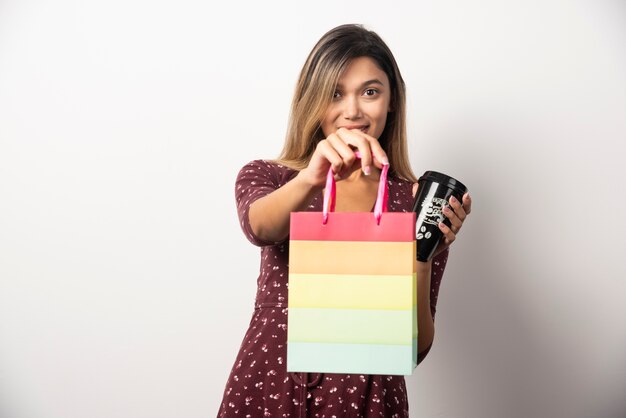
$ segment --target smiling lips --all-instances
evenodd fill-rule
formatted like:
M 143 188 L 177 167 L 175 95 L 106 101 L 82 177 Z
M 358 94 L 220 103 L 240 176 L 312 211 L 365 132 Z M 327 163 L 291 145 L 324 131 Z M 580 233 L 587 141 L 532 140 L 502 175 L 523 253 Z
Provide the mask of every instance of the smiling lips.
M 343 126 L 339 128 L 344 128 L 350 130 L 356 129 L 360 130 L 366 134 L 369 127 L 369 125 L 353 125 L 351 126 Z

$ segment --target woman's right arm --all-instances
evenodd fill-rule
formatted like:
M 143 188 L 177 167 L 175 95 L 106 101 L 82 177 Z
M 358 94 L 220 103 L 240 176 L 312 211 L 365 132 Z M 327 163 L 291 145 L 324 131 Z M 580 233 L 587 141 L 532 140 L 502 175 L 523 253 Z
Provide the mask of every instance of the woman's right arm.
M 381 161 L 386 161 L 386 154 L 376 139 L 358 130 L 348 130 L 342 128 L 317 144 L 308 166 L 300 172 L 286 184 L 252 203 L 249 210 L 249 222 L 253 233 L 262 240 L 270 242 L 281 242 L 289 235 L 290 212 L 304 210 L 315 195 L 323 189 L 328 171 L 332 167 L 334 173 L 340 178 L 344 178 L 355 170 L 361 168 L 367 173 L 371 164 L 381 167 Z M 362 156 L 361 162 L 356 161 L 355 149 L 359 150 Z
M 256 236 L 264 241 L 273 242 L 281 242 L 289 235 L 290 215 L 291 211 L 303 211 L 313 198 L 322 188 L 312 184 L 306 180 L 306 176 L 302 170 L 294 178 L 284 185 L 267 195 L 257 200 L 250 206 L 249 213 L 249 220 L 252 231 Z

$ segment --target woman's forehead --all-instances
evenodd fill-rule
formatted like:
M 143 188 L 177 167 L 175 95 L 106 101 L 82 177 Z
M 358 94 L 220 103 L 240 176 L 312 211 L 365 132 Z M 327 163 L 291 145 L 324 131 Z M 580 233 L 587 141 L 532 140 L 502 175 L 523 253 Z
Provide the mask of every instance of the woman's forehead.
M 386 87 L 389 83 L 387 75 L 373 58 L 365 56 L 352 59 L 341 74 L 337 84 L 339 86 L 344 86 L 350 84 L 357 84 L 360 86 L 368 84 L 379 84 Z

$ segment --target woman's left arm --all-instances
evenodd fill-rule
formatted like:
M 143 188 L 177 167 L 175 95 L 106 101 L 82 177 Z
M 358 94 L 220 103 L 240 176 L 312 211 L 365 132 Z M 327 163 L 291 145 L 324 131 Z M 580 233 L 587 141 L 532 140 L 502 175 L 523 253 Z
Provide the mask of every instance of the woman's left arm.
M 420 360 L 424 358 L 433 343 L 434 335 L 434 321 L 431 309 L 431 299 L 432 259 L 426 262 L 417 262 L 417 283 L 418 305 L 418 351 Z M 471 211 L 471 199 L 468 192 L 462 197 L 463 203 L 452 197 L 449 200 L 451 209 L 444 209 L 444 215 L 450 220 L 451 228 L 442 223 L 438 225 L 443 234 L 443 238 L 435 252 L 435 256 L 446 250 L 455 239 L 465 220 Z M 413 190 L 413 196 L 416 196 L 418 185 L 415 184 Z
M 431 302 L 430 298 L 431 294 L 432 259 L 426 262 L 417 261 L 417 292 L 418 298 L 417 303 L 418 313 L 417 311 L 418 325 L 418 353 L 421 360 L 430 348 L 433 342 L 434 336 L 434 322 L 431 309 Z

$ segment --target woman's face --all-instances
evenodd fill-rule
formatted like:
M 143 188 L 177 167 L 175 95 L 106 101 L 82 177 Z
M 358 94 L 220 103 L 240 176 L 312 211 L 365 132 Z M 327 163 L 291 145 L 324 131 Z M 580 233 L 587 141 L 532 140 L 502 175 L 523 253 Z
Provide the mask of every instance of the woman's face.
M 368 57 L 359 57 L 352 60 L 339 79 L 333 99 L 326 112 L 321 123 L 322 130 L 326 138 L 341 127 L 349 129 L 358 129 L 378 139 L 384 130 L 388 112 L 390 111 L 391 90 L 389 81 L 385 72 L 379 68 L 375 61 Z

